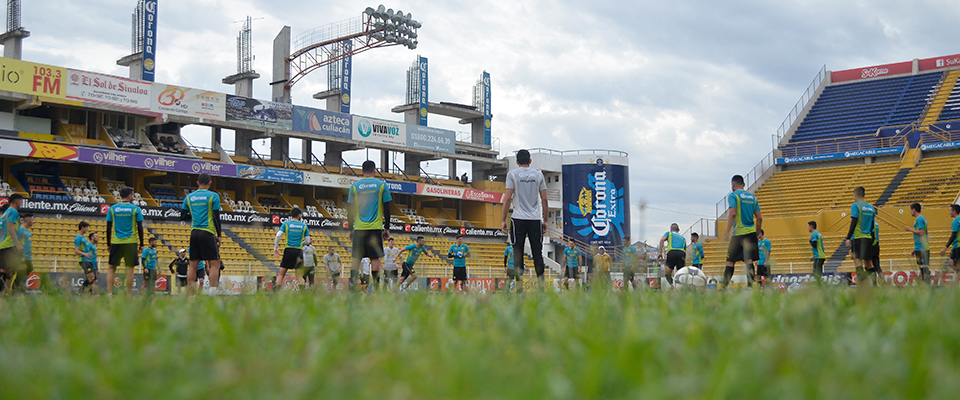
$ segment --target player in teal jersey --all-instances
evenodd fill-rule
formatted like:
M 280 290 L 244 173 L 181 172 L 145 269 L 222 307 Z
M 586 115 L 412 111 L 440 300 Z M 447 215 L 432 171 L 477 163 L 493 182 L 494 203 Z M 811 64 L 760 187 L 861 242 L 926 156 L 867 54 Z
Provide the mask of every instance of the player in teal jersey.
M 287 241 L 282 256 L 278 274 L 274 284 L 274 290 L 278 290 L 283 285 L 286 272 L 291 269 L 298 269 L 302 264 L 302 249 L 306 239 L 311 236 L 307 225 L 301 221 L 302 217 L 302 211 L 298 208 L 294 208 L 291 213 L 291 219 L 284 222 L 279 229 L 275 237 L 275 241 L 273 250 L 276 257 L 281 257 L 278 247 L 282 236 L 286 233 Z
M 448 257 L 453 259 L 453 276 L 454 284 L 461 292 L 466 292 L 468 288 L 468 280 L 466 264 L 466 258 L 470 257 L 470 251 L 468 246 L 463 243 L 463 235 L 458 235 L 456 238 L 456 243 L 449 248 Z
M 770 255 L 772 247 L 771 241 L 765 237 L 765 232 L 761 229 L 758 236 L 759 258 L 757 266 L 757 280 L 761 288 L 763 288 L 769 276 L 771 268 L 771 262 Z
M 212 178 L 206 173 L 199 175 L 197 180 L 198 190 L 189 193 L 183 201 L 181 219 L 185 221 L 191 221 L 191 232 L 188 250 L 190 261 L 190 266 L 188 270 L 188 293 L 194 293 L 198 284 L 198 270 L 201 262 L 205 262 L 205 269 L 210 281 L 211 293 L 215 294 L 219 285 L 220 263 L 219 249 L 222 234 L 220 217 L 221 207 L 221 200 L 218 194 L 209 190 L 212 185 Z
M 8 203 L 0 209 L 0 288 L 3 288 L 11 279 L 13 271 L 18 267 L 24 249 L 16 234 L 21 222 L 19 210 L 22 204 L 22 196 L 18 193 L 14 193 L 8 197 Z
M 78 256 L 78 261 L 82 271 L 85 275 L 85 279 L 79 291 L 84 292 L 89 286 L 91 293 L 96 293 L 98 275 L 98 269 L 97 265 L 89 260 L 94 257 L 95 249 L 94 244 L 88 239 L 89 223 L 85 221 L 78 222 L 78 232 L 74 239 L 74 254 Z
M 158 253 L 156 249 L 157 243 L 157 238 L 151 237 L 148 241 L 148 247 L 143 250 L 140 257 L 143 267 L 143 292 L 149 294 L 154 292 L 157 278 Z
M 846 247 L 852 248 L 854 263 L 856 267 L 858 276 L 864 276 L 867 271 L 874 271 L 872 250 L 874 238 L 873 234 L 874 222 L 876 210 L 873 206 L 865 202 L 865 189 L 861 186 L 857 186 L 853 192 L 855 201 L 851 206 L 851 224 L 846 239 Z
M 913 234 L 914 247 L 910 255 L 916 259 L 921 272 L 921 279 L 924 284 L 931 285 L 931 279 L 929 267 L 930 253 L 929 241 L 927 229 L 927 222 L 925 217 L 921 213 L 922 208 L 920 204 L 916 202 L 910 205 L 910 215 L 916 219 L 913 226 L 905 226 L 903 229 Z
M 699 241 L 699 234 L 695 232 L 691 233 L 691 243 L 693 255 L 692 256 L 692 266 L 702 270 L 702 266 L 705 256 L 703 246 Z
M 512 244 L 508 243 L 505 248 L 504 253 L 504 266 L 508 281 L 509 281 L 509 286 L 508 290 L 519 292 L 522 292 L 523 284 L 522 278 L 525 268 L 525 263 L 521 262 L 521 267 L 518 271 L 516 267 L 514 258 L 515 254 L 514 246 Z
M 129 187 L 125 187 L 120 190 L 121 202 L 110 207 L 106 215 L 107 227 L 107 245 L 109 253 L 107 278 L 108 288 L 110 294 L 117 268 L 123 261 L 126 267 L 125 284 L 127 294 L 132 293 L 134 278 L 134 269 L 139 263 L 139 255 L 144 247 L 143 232 L 143 215 L 140 207 L 132 204 L 134 190 Z M 136 236 L 134 236 L 134 227 L 136 227 Z
M 635 274 L 639 269 L 639 265 L 640 257 L 636 248 L 632 243 L 629 237 L 625 236 L 623 241 L 627 245 L 623 252 L 624 259 L 623 272 L 624 289 L 627 290 L 637 287 L 636 278 Z
M 418 236 L 415 243 L 404 247 L 396 256 L 395 262 L 399 262 L 399 261 L 404 253 L 410 251 L 406 259 L 401 266 L 401 277 L 398 283 L 398 291 L 405 291 L 409 284 L 416 279 L 416 273 L 414 266 L 421 254 L 426 254 L 427 257 L 433 257 L 432 253 L 428 251 L 424 245 L 424 239 L 422 236 Z
M 673 286 L 673 273 L 681 268 L 685 267 L 686 250 L 686 240 L 683 236 L 679 234 L 679 228 L 678 224 L 674 223 L 670 226 L 670 230 L 663 235 L 659 243 L 658 250 L 658 260 L 664 260 L 663 249 L 666 248 L 665 267 L 666 267 L 665 274 L 666 279 L 669 284 Z
M 958 263 L 960 263 L 960 239 L 958 239 L 958 232 L 960 232 L 960 205 L 951 203 L 949 213 L 950 217 L 953 218 L 951 225 L 951 235 L 945 247 L 939 252 L 942 257 L 950 248 L 949 266 L 956 272 L 958 272 Z
M 826 259 L 823 243 L 823 237 L 817 229 L 817 221 L 808 221 L 808 230 L 811 234 L 809 241 L 812 248 L 813 255 L 811 259 L 813 263 L 813 276 L 818 283 L 821 282 L 823 271 L 823 266 Z
M 32 253 L 32 233 L 30 230 L 34 223 L 34 219 L 33 214 L 27 213 L 21 214 L 21 223 L 16 233 L 19 241 L 23 247 L 22 260 L 14 270 L 15 276 L 13 280 L 12 288 L 15 292 L 22 293 L 25 289 L 24 285 L 29 274 L 33 272 Z
M 727 253 L 726 264 L 722 284 L 723 289 L 727 287 L 735 271 L 735 262 L 743 261 L 746 267 L 748 287 L 752 284 L 754 269 L 753 262 L 759 259 L 759 252 L 757 230 L 761 229 L 762 223 L 762 217 L 758 201 L 754 195 L 744 190 L 745 184 L 742 175 L 734 175 L 731 180 L 732 192 L 727 196 L 728 210 L 728 219 L 725 237 L 731 238 Z M 731 237 L 731 229 L 734 235 Z
M 583 265 L 582 258 L 583 260 L 583 255 L 580 249 L 576 245 L 574 240 L 570 239 L 568 242 L 568 247 L 564 249 L 565 269 L 564 277 L 561 283 L 561 288 L 569 288 L 570 279 L 575 281 L 579 279 L 579 270 L 581 265 Z
M 353 252 L 353 258 L 350 274 L 350 285 L 352 289 L 356 283 L 359 275 L 360 260 L 364 258 L 370 259 L 372 269 L 379 271 L 381 267 L 381 259 L 383 255 L 383 240 L 389 239 L 391 193 L 387 185 L 384 181 L 375 178 L 376 168 L 374 161 L 368 160 L 362 164 L 363 178 L 357 181 L 348 189 L 348 223 L 352 232 Z

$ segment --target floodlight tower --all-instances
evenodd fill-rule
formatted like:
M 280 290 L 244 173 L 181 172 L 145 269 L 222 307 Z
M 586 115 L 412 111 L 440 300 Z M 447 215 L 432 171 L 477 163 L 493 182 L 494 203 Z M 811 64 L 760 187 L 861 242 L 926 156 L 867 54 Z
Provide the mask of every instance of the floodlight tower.
M 21 24 L 21 11 L 20 0 L 7 0 L 7 30 L 2 34 L 0 34 L 0 42 L 4 47 L 3 57 L 7 58 L 22 59 L 22 40 L 30 36 L 30 32 L 24 29 Z
M 235 85 L 235 94 L 239 96 L 249 97 L 253 97 L 253 80 L 261 76 L 253 69 L 252 40 L 252 18 L 247 16 L 242 28 L 238 34 L 237 39 L 237 73 L 223 78 L 222 83 Z

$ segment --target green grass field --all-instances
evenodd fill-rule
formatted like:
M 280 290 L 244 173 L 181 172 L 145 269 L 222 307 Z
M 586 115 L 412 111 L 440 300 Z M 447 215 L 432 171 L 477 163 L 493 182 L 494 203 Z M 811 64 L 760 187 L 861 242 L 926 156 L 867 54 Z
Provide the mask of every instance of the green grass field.
M 174 398 L 244 399 L 249 398 L 398 398 L 808 398 L 953 398 L 960 390 L 960 297 L 953 289 L 936 290 L 884 288 L 867 293 L 853 289 L 809 290 L 783 294 L 778 292 L 678 293 L 592 293 L 465 295 L 430 294 L 392 295 L 258 295 L 242 297 L 76 297 L 53 295 L 0 298 L 0 398 Z

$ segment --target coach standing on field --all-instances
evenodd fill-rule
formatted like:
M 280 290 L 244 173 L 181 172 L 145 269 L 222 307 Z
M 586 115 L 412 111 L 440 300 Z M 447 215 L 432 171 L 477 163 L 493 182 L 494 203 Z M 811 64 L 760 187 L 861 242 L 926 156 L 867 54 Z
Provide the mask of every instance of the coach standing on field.
M 544 262 L 542 252 L 542 246 L 543 234 L 546 229 L 546 224 L 548 208 L 545 180 L 541 172 L 530 168 L 531 161 L 530 152 L 524 149 L 517 152 L 516 163 L 520 167 L 509 172 L 506 177 L 506 188 L 503 207 L 501 229 L 506 235 L 507 231 L 507 221 L 512 204 L 513 212 L 511 222 L 510 239 L 513 245 L 515 255 L 514 260 L 515 270 L 522 270 L 524 247 L 524 240 L 529 237 L 535 269 L 538 279 L 542 280 L 544 273 Z

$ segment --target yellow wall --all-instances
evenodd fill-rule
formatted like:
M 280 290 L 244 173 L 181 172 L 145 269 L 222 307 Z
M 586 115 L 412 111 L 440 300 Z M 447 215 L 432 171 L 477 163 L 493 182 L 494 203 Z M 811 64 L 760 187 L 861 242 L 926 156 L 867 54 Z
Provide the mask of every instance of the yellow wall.
M 817 222 L 818 230 L 824 233 L 835 233 L 846 234 L 849 227 L 849 209 L 830 209 L 813 216 L 791 216 L 787 217 L 763 216 L 762 228 L 768 236 L 774 237 L 781 236 L 797 236 L 807 233 L 807 222 L 812 220 Z M 908 225 L 912 226 L 914 218 L 910 216 L 908 204 L 903 206 L 886 206 L 878 208 L 878 220 L 881 225 L 881 232 L 891 228 L 901 230 Z M 931 229 L 949 228 L 952 220 L 948 215 L 949 207 L 927 207 L 922 211 Z M 727 219 L 719 220 L 717 230 L 722 235 L 726 231 Z

